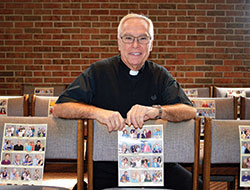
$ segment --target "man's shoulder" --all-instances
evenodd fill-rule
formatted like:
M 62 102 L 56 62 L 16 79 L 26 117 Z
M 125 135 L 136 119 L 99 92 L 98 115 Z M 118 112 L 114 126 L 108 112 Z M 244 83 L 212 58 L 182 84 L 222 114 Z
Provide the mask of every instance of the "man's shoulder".
M 171 75 L 169 71 L 163 66 L 156 63 L 148 60 L 147 63 L 149 70 L 156 76 L 163 76 L 170 77 Z
M 91 66 L 96 69 L 101 69 L 108 68 L 116 66 L 119 62 L 120 60 L 120 56 L 118 55 L 116 56 L 111 57 L 104 59 L 100 60 L 92 64 Z

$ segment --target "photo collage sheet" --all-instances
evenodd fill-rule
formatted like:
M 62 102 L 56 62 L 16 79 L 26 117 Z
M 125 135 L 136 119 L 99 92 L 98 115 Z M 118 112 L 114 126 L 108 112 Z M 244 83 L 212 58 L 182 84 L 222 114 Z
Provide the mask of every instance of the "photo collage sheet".
M 144 125 L 142 129 L 136 129 L 131 126 L 131 127 L 126 126 L 123 131 L 118 131 L 118 168 L 119 172 L 118 181 L 119 186 L 164 186 L 164 156 L 163 125 Z
M 1 98 L 0 96 L 0 111 L 1 109 L 0 113 L 0 117 L 3 116 L 7 116 L 7 111 L 8 99 L 6 98 Z
M 205 121 L 205 117 L 214 118 L 215 118 L 216 114 L 216 109 L 215 100 L 207 99 L 201 98 L 203 99 L 195 98 L 190 98 L 191 101 L 193 105 L 197 110 L 197 117 L 200 117 L 201 119 L 201 135 L 204 135 L 204 129 Z
M 239 127 L 240 145 L 240 151 L 241 149 L 240 158 L 240 186 L 243 187 L 250 187 L 250 125 L 248 126 L 244 125 L 240 125 Z
M 49 88 L 44 88 L 40 87 L 42 88 L 35 88 L 34 90 L 34 94 L 38 96 L 53 96 L 54 94 L 54 88 L 53 87 Z
M 46 144 L 47 132 L 47 124 L 23 124 L 9 123 L 5 123 L 3 135 L 1 157 L 0 172 L 0 183 L 9 184 L 39 184 L 42 182 L 43 176 L 45 157 Z

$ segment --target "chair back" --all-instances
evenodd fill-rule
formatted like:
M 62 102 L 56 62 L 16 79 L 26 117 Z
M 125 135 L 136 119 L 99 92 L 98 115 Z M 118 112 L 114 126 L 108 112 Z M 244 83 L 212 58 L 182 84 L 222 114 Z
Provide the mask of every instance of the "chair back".
M 205 126 L 204 139 L 204 149 L 203 172 L 203 189 L 209 189 L 210 176 L 211 164 L 240 164 L 240 152 L 239 125 L 250 125 L 250 120 L 215 120 L 217 119 L 212 120 L 211 118 L 206 118 Z
M 145 125 L 162 124 L 164 131 L 164 162 L 173 163 L 179 162 L 180 163 L 193 163 L 193 188 L 197 190 L 198 184 L 199 158 L 200 120 L 198 117 L 196 120 L 190 120 L 177 123 L 164 121 L 165 120 L 151 120 L 144 123 Z M 108 133 L 106 126 L 96 121 L 90 121 L 88 128 L 88 164 L 89 180 L 89 189 L 93 189 L 93 161 L 118 161 L 118 136 L 117 132 Z M 102 149 L 105 143 L 105 151 Z
M 243 119 L 250 120 L 250 98 L 246 97 L 241 97 L 240 110 L 240 119 Z
M 50 117 L 1 117 L 0 122 L 0 135 L 2 138 L 5 123 L 24 124 L 47 124 L 47 131 L 46 152 L 46 159 L 76 159 L 77 157 L 77 120 L 69 120 L 61 119 Z M 2 145 L 2 141 L 0 141 L 0 148 Z
M 0 99 L 7 99 L 7 116 L 28 116 L 28 102 L 29 96 L 30 95 L 26 94 L 23 96 L 0 96 Z
M 212 90 L 214 89 L 211 87 L 207 87 L 205 88 L 186 88 L 182 89 L 187 93 L 185 94 L 189 97 L 192 97 L 192 92 L 198 93 L 197 94 L 196 98 L 197 97 L 198 98 L 202 98 L 206 97 L 207 98 L 212 97 L 213 93 Z
M 31 115 L 33 116 L 40 117 L 48 117 L 49 113 L 49 106 L 50 100 L 56 101 L 59 98 L 56 96 L 37 96 L 33 94 L 32 97 Z
M 198 101 L 200 102 L 205 101 L 203 102 L 209 101 L 211 100 L 215 102 L 215 118 L 218 119 L 237 119 L 237 106 L 236 99 L 235 97 L 232 97 L 228 98 L 191 98 L 191 100 L 196 108 L 198 108 L 196 103 L 194 102 Z M 204 109 L 206 109 L 205 107 Z M 199 108 L 200 110 L 200 107 Z
M 213 97 L 228 97 L 228 92 L 231 91 L 236 92 L 238 91 L 240 94 L 240 92 L 244 92 L 246 96 L 246 97 L 250 97 L 250 88 L 243 88 L 245 87 L 239 88 L 233 88 L 225 87 L 227 88 L 223 87 L 218 87 L 214 86 L 213 93 Z M 236 95 L 232 94 L 235 96 L 237 96 L 237 93 L 236 94 Z

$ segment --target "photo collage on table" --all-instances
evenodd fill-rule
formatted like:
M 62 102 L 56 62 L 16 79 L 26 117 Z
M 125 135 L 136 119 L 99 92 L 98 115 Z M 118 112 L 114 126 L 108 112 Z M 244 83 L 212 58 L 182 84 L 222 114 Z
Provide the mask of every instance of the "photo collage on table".
M 23 124 L 5 123 L 3 135 L 2 148 L 1 154 L 0 175 L 0 183 L 15 184 L 38 184 L 42 182 L 44 168 L 45 156 L 46 145 L 47 131 L 47 124 Z
M 240 186 L 243 187 L 250 187 L 250 126 L 239 125 L 240 145 L 240 151 L 241 149 L 240 158 Z
M 0 117 L 3 116 L 7 116 L 7 111 L 8 99 L 4 98 L 1 98 L 0 96 Z
M 144 125 L 142 129 L 134 129 L 136 128 L 126 126 L 123 131 L 118 131 L 118 161 L 119 175 L 118 180 L 119 186 L 163 186 L 164 182 L 163 180 L 164 178 L 164 152 L 163 129 L 163 125 Z
M 190 98 L 197 98 L 198 96 L 198 90 L 196 89 L 183 89 L 186 95 Z
M 57 99 L 57 97 L 53 97 L 52 99 L 52 96 L 49 100 L 48 111 L 48 116 L 52 116 L 53 114 L 53 109 Z
M 206 99 L 202 98 L 201 99 L 197 98 L 192 98 L 190 99 L 193 105 L 197 110 L 197 117 L 200 117 L 201 119 L 201 135 L 205 134 L 204 133 L 205 117 L 214 118 L 215 118 L 216 114 L 216 107 L 215 100 Z
M 34 94 L 40 96 L 53 96 L 54 94 L 54 88 L 53 87 L 49 88 L 44 88 L 40 87 L 42 88 L 35 88 L 34 90 Z

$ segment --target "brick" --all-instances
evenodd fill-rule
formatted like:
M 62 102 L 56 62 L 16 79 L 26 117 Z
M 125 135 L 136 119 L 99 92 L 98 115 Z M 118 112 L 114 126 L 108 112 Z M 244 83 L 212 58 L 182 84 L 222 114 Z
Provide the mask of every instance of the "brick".
M 205 63 L 207 65 L 223 65 L 223 61 L 221 60 L 206 60 Z
M 203 48 L 190 47 L 185 51 L 190 52 L 197 52 L 198 53 L 203 52 L 206 50 Z
M 70 39 L 70 35 L 68 34 L 64 35 L 66 34 L 54 34 L 53 37 L 53 39 L 57 39 L 61 40 L 64 39 L 65 41 L 65 39 L 69 40 Z
M 0 72 L 0 76 L 14 76 L 14 73 L 12 72 Z
M 213 77 L 211 78 L 219 77 L 223 77 L 223 73 L 221 72 L 206 72 L 205 75 L 205 77 L 211 77 L 209 78 Z
M 214 66 L 214 71 L 233 71 L 233 67 L 231 66 Z
M 32 76 L 32 72 L 30 71 L 21 71 L 19 72 L 15 72 L 15 76 L 20 77 L 20 76 L 25 77 L 30 76 L 31 77 Z
M 56 15 L 70 15 L 71 11 L 69 10 L 63 9 L 59 9 L 61 10 L 53 10 L 53 14 Z
M 223 59 L 221 60 L 228 59 L 233 59 L 233 55 L 231 54 L 215 54 L 215 59 Z
M 213 66 L 195 66 L 195 71 L 212 71 L 213 70 Z
M 204 77 L 204 73 L 202 72 L 188 72 L 184 75 L 187 77 Z
M 177 44 L 177 46 L 195 46 L 195 42 L 193 41 L 178 41 Z
M 201 35 L 188 35 L 187 38 L 187 40 L 197 40 L 195 41 L 200 40 L 204 41 L 205 40 L 205 36 Z
M 243 74 L 240 72 L 224 72 L 224 77 L 232 78 L 239 77 L 239 78 L 243 77 Z
M 207 11 L 207 16 L 225 16 L 225 11 Z
M 199 11 L 191 10 L 193 11 L 188 11 L 188 15 L 193 16 L 205 16 L 206 14 L 206 12 L 204 11 Z
M 186 60 L 186 65 L 204 65 L 204 60 Z M 194 56 L 194 58 L 195 58 L 195 57 Z
M 233 34 L 233 30 L 231 29 L 216 29 L 216 34 Z
M 24 65 L 29 65 L 33 64 L 33 60 L 31 59 L 15 59 L 15 64 Z
M 43 79 L 41 78 L 37 78 L 31 77 L 33 78 L 25 78 L 25 83 L 42 83 L 43 81 Z
M 198 42 L 196 43 L 198 47 L 199 46 L 214 46 L 214 42 L 212 40 L 211 42 L 207 41 L 208 42 L 204 41 L 206 42 Z
M 176 16 L 177 15 L 182 16 L 180 15 L 185 16 L 187 15 L 186 12 L 187 11 L 181 11 L 175 10 L 177 11 L 169 11 L 169 15 L 172 16 Z
M 41 77 L 45 76 L 48 77 L 52 76 L 51 72 L 34 72 L 34 77 Z
M 184 61 L 182 60 L 168 60 L 167 63 L 167 65 L 183 65 L 184 63 Z
M 211 84 L 213 80 L 214 79 L 204 78 L 197 78 L 196 80 L 195 78 L 195 83 L 200 83 L 207 84 Z
M 194 66 L 177 66 L 177 70 L 180 71 L 194 71 Z
M 186 9 L 184 10 L 191 9 L 195 9 L 195 5 L 193 4 L 177 4 L 177 9 Z
M 217 83 L 223 84 L 230 83 L 231 84 L 233 80 L 231 78 L 227 78 L 223 79 L 215 78 L 214 81 L 215 85 Z
M 41 21 L 41 16 L 24 16 L 23 20 L 24 18 L 24 21 Z

